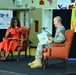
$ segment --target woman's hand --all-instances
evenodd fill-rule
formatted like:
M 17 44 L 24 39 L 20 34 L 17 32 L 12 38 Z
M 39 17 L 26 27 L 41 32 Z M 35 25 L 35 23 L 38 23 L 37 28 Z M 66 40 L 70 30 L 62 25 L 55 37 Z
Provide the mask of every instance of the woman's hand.
M 11 33 L 9 32 L 13 32 L 13 29 L 10 29 L 8 32 Z
M 14 31 L 11 29 L 7 32 L 6 31 L 5 38 L 7 38 L 9 36 L 10 32 Z

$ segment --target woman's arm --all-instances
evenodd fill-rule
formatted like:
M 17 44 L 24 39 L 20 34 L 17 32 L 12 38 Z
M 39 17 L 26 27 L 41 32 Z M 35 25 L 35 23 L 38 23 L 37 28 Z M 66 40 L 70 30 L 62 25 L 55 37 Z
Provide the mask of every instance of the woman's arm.
M 6 30 L 5 38 L 7 38 L 9 36 L 10 32 L 14 31 L 11 29 L 7 31 Z

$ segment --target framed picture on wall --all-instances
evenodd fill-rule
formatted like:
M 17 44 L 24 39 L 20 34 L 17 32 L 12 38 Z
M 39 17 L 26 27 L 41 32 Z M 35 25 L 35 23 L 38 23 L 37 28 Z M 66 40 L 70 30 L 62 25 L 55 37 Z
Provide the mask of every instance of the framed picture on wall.
M 11 19 L 13 16 L 13 11 L 11 10 L 0 10 L 0 29 L 7 29 L 7 28 L 10 24 Z

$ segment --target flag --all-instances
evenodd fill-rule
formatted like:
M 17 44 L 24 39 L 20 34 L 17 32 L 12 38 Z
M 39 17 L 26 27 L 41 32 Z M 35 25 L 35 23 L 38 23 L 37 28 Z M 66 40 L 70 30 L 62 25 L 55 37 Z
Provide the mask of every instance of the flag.
M 74 32 L 76 32 L 76 9 L 76 5 L 75 7 L 75 8 L 72 9 L 71 20 L 71 29 L 74 29 Z M 76 0 L 75 2 L 75 6 L 76 4 Z

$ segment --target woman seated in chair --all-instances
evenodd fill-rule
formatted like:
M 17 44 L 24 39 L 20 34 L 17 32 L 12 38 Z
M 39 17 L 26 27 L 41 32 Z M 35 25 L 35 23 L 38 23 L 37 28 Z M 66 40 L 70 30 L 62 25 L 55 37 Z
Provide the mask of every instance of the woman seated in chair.
M 3 39 L 3 40 L 0 44 L 0 51 L 2 54 L 1 60 L 6 60 L 10 53 L 16 50 L 17 47 L 20 43 L 20 39 L 25 37 L 22 35 L 24 34 L 23 27 L 21 27 L 20 22 L 16 17 L 13 17 L 11 20 L 10 27 L 8 27 L 4 38 Z M 19 50 L 18 52 L 20 52 Z M 5 53 L 6 51 L 6 55 Z M 5 54 L 5 55 L 4 56 L 4 54 Z

